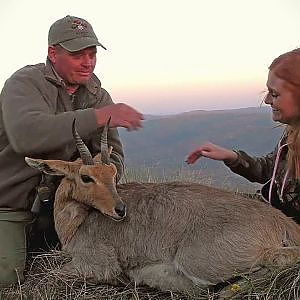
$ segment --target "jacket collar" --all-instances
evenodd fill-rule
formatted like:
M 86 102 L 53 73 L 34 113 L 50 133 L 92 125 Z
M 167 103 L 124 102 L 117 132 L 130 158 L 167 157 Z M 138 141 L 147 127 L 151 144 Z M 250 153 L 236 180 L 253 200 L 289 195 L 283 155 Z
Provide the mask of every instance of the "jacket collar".
M 56 85 L 63 87 L 65 86 L 64 80 L 58 75 L 48 57 L 46 61 L 45 72 L 45 78 L 50 81 Z M 95 95 L 97 93 L 98 89 L 98 85 L 96 79 L 95 80 L 96 76 L 94 73 L 91 78 L 89 80 L 84 86 L 88 89 L 88 91 Z

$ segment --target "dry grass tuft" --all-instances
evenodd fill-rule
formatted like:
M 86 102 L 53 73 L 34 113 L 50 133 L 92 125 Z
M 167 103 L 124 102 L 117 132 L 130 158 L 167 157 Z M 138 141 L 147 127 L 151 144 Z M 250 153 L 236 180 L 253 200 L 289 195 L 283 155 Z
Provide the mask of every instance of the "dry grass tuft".
M 28 265 L 26 275 L 26 279 L 24 283 L 14 287 L 7 288 L 2 290 L 2 296 L 1 300 L 14 300 L 18 299 L 27 300 L 55 300 L 59 299 L 70 300 L 80 299 L 91 300 L 101 299 L 124 300 L 144 300 L 148 299 L 155 300 L 164 300 L 195 299 L 188 296 L 169 292 L 163 292 L 147 287 L 137 287 L 132 284 L 125 286 L 121 286 L 117 287 L 108 285 L 102 285 L 88 282 L 82 278 L 67 276 L 59 271 L 63 264 L 70 261 L 70 257 L 59 251 L 54 251 L 37 255 L 32 259 Z M 197 299 L 208 299 L 206 295 L 203 298 L 197 297 Z
M 60 271 L 61 266 L 71 259 L 64 253 L 57 251 L 35 255 L 27 267 L 26 282 L 17 286 L 8 288 L 2 290 L 2 296 L 1 300 L 14 300 L 18 299 L 25 300 L 57 300 L 59 299 L 70 300 L 80 299 L 91 300 L 101 299 L 122 300 L 197 300 L 207 299 L 211 300 L 218 299 L 218 294 L 209 289 L 202 290 L 196 295 L 181 294 L 169 292 L 163 292 L 147 287 L 137 287 L 132 284 L 125 286 L 116 287 L 108 285 L 102 285 L 88 282 L 82 278 L 67 276 Z M 283 270 L 271 271 L 260 280 L 253 280 L 249 277 L 241 275 L 240 280 L 227 286 L 225 289 L 229 295 L 229 299 L 237 299 L 278 300 L 283 299 L 287 300 L 300 299 L 300 264 Z

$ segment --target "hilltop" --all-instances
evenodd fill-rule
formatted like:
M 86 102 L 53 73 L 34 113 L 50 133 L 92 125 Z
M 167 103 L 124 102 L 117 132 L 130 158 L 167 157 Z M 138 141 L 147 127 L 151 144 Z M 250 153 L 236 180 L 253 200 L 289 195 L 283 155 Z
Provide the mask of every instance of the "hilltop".
M 150 115 L 146 115 L 142 130 L 134 132 L 129 132 L 123 129 L 119 130 L 126 157 L 126 164 L 128 168 L 135 168 L 150 169 L 156 173 L 161 173 L 165 174 L 181 171 L 185 172 L 194 170 L 200 171 L 203 177 L 207 176 L 214 185 L 220 186 L 224 185 L 225 180 L 227 185 L 233 185 L 237 184 L 248 185 L 248 182 L 238 176 L 228 172 L 227 168 L 220 162 L 215 162 L 207 159 L 203 159 L 193 166 L 187 166 L 184 162 L 185 158 L 191 151 L 204 142 L 210 141 L 225 147 L 232 148 L 241 149 L 254 155 L 261 155 L 273 150 L 283 130 L 283 127 L 279 127 L 272 121 L 269 109 L 267 107 L 257 108 L 252 107 L 240 109 L 208 111 L 199 110 L 173 115 L 154 116 Z

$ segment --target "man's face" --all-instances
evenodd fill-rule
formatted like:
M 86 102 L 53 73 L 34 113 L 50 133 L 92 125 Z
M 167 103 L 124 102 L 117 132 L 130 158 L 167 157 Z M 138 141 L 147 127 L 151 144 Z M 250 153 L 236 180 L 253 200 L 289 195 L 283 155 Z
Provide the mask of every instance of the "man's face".
M 59 75 L 65 82 L 69 86 L 86 84 L 90 78 L 94 70 L 96 63 L 96 56 L 97 50 L 96 46 L 86 48 L 82 50 L 74 52 L 70 52 L 66 50 L 60 46 L 51 46 L 48 50 L 48 56 L 52 63 L 56 71 Z

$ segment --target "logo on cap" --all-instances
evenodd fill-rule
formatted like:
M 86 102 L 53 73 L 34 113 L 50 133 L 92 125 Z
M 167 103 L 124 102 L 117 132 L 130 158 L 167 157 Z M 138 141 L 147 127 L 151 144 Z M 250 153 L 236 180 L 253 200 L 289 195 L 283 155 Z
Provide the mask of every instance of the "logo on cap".
M 77 19 L 78 20 L 74 20 L 72 24 L 72 29 L 82 30 L 87 29 L 87 25 L 84 21 Z

